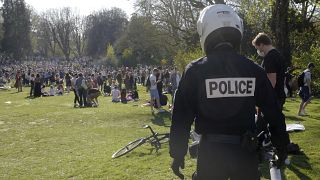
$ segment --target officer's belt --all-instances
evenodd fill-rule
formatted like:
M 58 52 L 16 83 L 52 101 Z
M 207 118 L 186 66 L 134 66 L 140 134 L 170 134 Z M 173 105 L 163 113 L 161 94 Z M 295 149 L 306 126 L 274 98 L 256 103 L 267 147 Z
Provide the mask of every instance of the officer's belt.
M 232 135 L 216 134 L 204 134 L 203 136 L 202 134 L 201 140 L 203 141 L 219 143 L 230 144 L 240 145 L 241 143 L 241 136 Z

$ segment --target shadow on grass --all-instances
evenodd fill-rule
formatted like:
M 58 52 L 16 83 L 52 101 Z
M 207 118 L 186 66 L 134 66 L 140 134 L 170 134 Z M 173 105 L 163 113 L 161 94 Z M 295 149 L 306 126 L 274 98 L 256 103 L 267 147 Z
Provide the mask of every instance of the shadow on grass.
M 299 177 L 299 179 L 307 180 L 311 180 L 311 178 L 302 172 L 301 173 L 301 169 L 310 170 L 312 170 L 312 168 L 309 162 L 309 158 L 302 152 L 301 154 L 297 155 L 293 155 L 291 159 L 291 164 L 288 166 L 286 167 L 289 169 Z
M 287 119 L 285 120 L 288 120 L 300 122 L 305 121 L 302 117 L 295 116 L 289 115 L 288 114 L 285 118 Z
M 143 152 L 138 150 L 136 151 L 134 150 L 123 156 L 126 156 L 126 158 L 134 158 L 148 156 L 154 154 L 158 156 L 162 154 L 161 151 L 161 149 L 156 152 L 155 148 L 149 146 L 151 145 L 147 143 L 146 145 L 150 147 L 147 147 L 147 148 L 144 146 L 141 147 L 144 148 L 148 149 L 150 151 L 148 152 Z
M 153 115 L 153 119 L 151 119 L 151 122 L 156 125 L 161 126 L 165 126 L 165 127 L 169 126 L 167 124 L 166 126 L 165 119 L 170 119 L 171 117 L 171 113 L 167 111 L 160 113 L 154 113 Z
M 36 99 L 37 97 L 32 96 L 29 96 L 25 97 L 25 99 Z
M 318 115 L 311 115 L 310 118 L 312 118 L 314 120 L 320 120 L 320 115 L 316 114 Z
M 283 110 L 284 111 L 289 112 L 289 108 L 288 110 L 284 105 Z

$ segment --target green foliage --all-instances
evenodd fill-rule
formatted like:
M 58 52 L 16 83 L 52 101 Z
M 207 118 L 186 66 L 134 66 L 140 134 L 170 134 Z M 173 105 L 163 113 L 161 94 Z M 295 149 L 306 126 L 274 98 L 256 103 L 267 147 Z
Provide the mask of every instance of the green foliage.
M 113 46 L 110 44 L 108 44 L 107 49 L 106 56 L 107 64 L 113 65 L 113 66 L 117 65 L 117 61 L 114 50 Z
M 185 52 L 186 51 L 179 50 L 175 57 L 174 58 L 174 64 L 178 69 L 181 72 L 183 72 L 186 66 L 187 65 L 192 61 L 200 58 L 204 55 L 201 49 L 202 48 L 199 48 L 194 50 Z
M 168 60 L 166 59 L 162 59 L 160 62 L 160 64 L 164 66 L 167 65 L 168 65 Z
M 105 53 L 105 47 L 109 44 L 114 44 L 115 42 L 121 35 L 124 31 L 127 24 L 127 17 L 124 11 L 118 8 L 113 8 L 109 10 L 104 9 L 88 16 L 87 24 L 86 33 L 88 37 L 87 48 L 87 55 L 92 56 L 103 56 Z
M 242 0 L 240 3 L 240 9 L 239 11 L 242 15 L 246 24 L 252 28 L 255 33 L 262 32 L 269 33 L 270 35 L 271 30 L 269 25 L 268 22 L 270 21 L 272 13 L 272 1 L 268 0 L 258 1 L 246 0 Z
M 136 60 L 133 54 L 133 50 L 130 48 L 126 48 L 125 50 L 124 48 L 120 61 L 120 65 L 129 66 L 133 66 L 137 64 Z
M 161 33 L 156 27 L 156 26 L 152 24 L 149 18 L 142 16 L 135 15 L 131 17 L 131 20 L 126 30 L 126 31 L 117 43 L 116 47 L 116 51 L 120 54 L 124 54 L 124 50 L 128 48 L 132 50 L 132 53 L 135 58 L 135 62 L 141 64 L 157 64 L 166 54 L 167 50 L 167 46 L 166 42 Z
M 3 7 L 2 6 L 3 28 L 4 32 L 2 42 L 2 50 L 8 55 L 12 57 L 17 59 L 22 58 L 28 55 L 31 51 L 31 47 L 30 33 L 31 27 L 30 16 L 30 12 L 27 8 L 24 0 L 4 0 Z

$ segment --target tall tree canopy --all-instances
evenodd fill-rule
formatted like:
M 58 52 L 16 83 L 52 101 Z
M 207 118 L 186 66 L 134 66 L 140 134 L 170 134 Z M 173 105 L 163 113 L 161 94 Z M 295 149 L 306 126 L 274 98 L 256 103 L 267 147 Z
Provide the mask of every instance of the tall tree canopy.
M 105 55 L 105 50 L 109 44 L 113 44 L 121 35 L 124 31 L 128 21 L 126 15 L 124 11 L 118 8 L 113 8 L 110 10 L 105 10 L 105 9 L 88 16 L 86 32 L 88 37 L 87 54 L 91 56 L 98 56 Z
M 31 49 L 30 32 L 31 26 L 30 17 L 30 13 L 27 8 L 24 0 L 4 0 L 2 9 L 3 23 L 3 32 L 4 30 L 3 38 L 1 42 L 2 46 L 2 50 L 8 55 L 14 58 L 18 59 L 30 54 Z

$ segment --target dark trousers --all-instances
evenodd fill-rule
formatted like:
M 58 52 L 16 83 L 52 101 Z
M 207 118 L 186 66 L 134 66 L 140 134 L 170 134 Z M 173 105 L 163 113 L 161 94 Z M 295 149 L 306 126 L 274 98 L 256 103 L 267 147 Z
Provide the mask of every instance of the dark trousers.
M 30 97 L 32 97 L 34 92 L 34 85 L 35 84 L 31 83 L 30 92 Z
M 73 90 L 74 92 L 74 97 L 75 95 L 74 100 L 74 104 L 76 104 L 78 102 L 80 105 L 79 97 L 75 89 Z
M 285 103 L 286 98 L 278 98 L 278 105 L 282 113 L 283 107 Z
M 85 89 L 81 88 L 79 89 L 78 90 L 78 95 L 80 100 L 79 103 L 80 101 L 79 105 L 82 106 L 86 106 L 87 102 L 86 103 L 87 91 Z
M 198 151 L 197 170 L 193 177 L 193 180 L 225 180 L 229 179 L 234 180 L 255 180 L 259 179 L 258 166 L 258 156 L 256 152 L 250 152 L 241 147 L 239 143 L 238 145 L 232 144 L 226 144 L 210 142 L 205 140 L 201 139 Z

